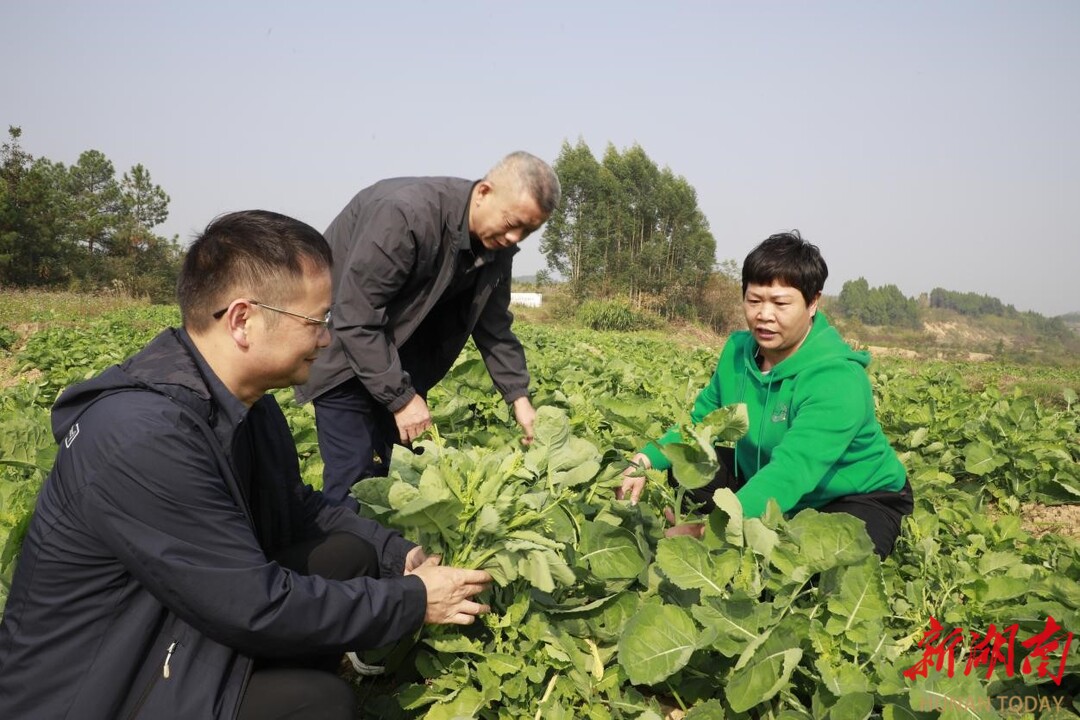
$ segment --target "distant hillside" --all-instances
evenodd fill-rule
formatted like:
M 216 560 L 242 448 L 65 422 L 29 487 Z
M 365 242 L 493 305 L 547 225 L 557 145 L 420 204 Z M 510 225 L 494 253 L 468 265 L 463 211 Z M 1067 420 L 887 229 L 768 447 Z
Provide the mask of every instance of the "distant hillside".
M 820 305 L 845 338 L 858 345 L 886 350 L 909 357 L 999 361 L 1023 364 L 1039 364 L 1080 368 L 1080 311 L 1051 318 L 1032 312 L 1021 312 L 993 297 L 968 293 L 958 293 L 937 288 L 916 298 L 905 298 L 894 285 L 876 289 L 861 279 L 847 283 L 840 295 L 824 295 Z M 565 284 L 547 280 L 537 287 L 535 274 L 513 277 L 513 291 L 518 292 L 540 292 L 544 294 L 543 310 L 520 315 L 534 322 L 564 322 L 574 317 L 578 301 L 565 292 Z M 722 325 L 700 316 L 689 321 L 722 336 L 744 326 L 738 277 L 716 273 L 720 281 L 731 286 L 732 292 L 715 294 L 713 303 L 715 315 L 724 317 Z
M 1061 318 L 1046 318 L 1037 314 L 967 316 L 952 310 L 937 308 L 922 308 L 919 328 L 867 325 L 832 312 L 830 318 L 848 340 L 866 346 L 888 348 L 901 355 L 926 358 L 957 358 L 1072 367 L 1080 366 L 1080 333 Z

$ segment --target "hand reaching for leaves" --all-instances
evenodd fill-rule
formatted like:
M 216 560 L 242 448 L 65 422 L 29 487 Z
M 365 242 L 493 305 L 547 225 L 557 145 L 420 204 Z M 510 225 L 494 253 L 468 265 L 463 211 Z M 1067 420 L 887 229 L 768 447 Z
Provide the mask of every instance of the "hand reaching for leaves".
M 420 565 L 407 573 L 421 577 L 427 591 L 427 609 L 425 615 L 425 622 L 433 624 L 452 624 L 467 625 L 473 623 L 477 615 L 491 611 L 488 605 L 476 602 L 470 599 L 489 588 L 492 578 L 487 572 L 480 570 L 470 570 L 439 565 L 440 558 L 432 557 L 427 559 Z
M 646 480 L 644 473 L 645 469 L 651 468 L 651 462 L 645 454 L 639 453 L 633 457 L 630 465 L 623 472 L 623 481 L 620 487 L 616 488 L 615 495 L 617 499 L 622 500 L 628 493 L 631 504 L 637 505 Z
M 682 535 L 688 535 L 699 539 L 703 537 L 705 529 L 704 523 L 678 523 L 671 508 L 664 508 L 664 515 L 668 522 L 672 526 L 665 531 L 665 537 L 674 537 Z

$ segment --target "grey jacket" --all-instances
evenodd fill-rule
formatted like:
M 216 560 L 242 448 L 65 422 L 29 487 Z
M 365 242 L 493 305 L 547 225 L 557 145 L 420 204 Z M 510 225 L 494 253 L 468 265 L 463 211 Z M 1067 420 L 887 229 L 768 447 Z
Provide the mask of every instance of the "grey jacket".
M 441 297 L 453 278 L 461 247 L 468 247 L 467 210 L 474 181 L 456 178 L 431 177 L 385 179 L 357 193 L 324 233 L 333 251 L 333 341 L 313 365 L 308 383 L 295 387 L 297 400 L 305 403 L 356 375 L 374 398 L 393 412 L 405 406 L 417 392 L 411 371 L 424 373 L 423 391 L 447 373 L 471 334 L 498 391 L 508 403 L 528 394 L 529 378 L 523 348 L 511 329 L 513 316 L 509 309 L 512 258 L 518 248 L 496 251 L 492 261 L 480 267 L 472 298 L 455 298 L 462 308 L 449 308 Z M 420 351 L 410 353 L 410 358 L 422 358 L 423 368 L 403 364 L 399 350 L 407 343 Z

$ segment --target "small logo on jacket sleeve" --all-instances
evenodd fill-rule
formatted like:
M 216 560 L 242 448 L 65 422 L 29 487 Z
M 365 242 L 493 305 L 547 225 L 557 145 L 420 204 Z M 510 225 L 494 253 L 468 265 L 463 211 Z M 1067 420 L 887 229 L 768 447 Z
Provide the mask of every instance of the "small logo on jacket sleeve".
M 76 422 L 70 429 L 66 436 L 64 440 L 64 444 L 65 448 L 70 448 L 72 444 L 77 437 L 79 433 L 79 426 Z

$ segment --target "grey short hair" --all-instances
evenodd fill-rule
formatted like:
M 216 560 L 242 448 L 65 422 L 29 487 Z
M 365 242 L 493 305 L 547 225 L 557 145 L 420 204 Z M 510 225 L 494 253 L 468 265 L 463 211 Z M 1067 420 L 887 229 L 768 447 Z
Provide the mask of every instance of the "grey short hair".
M 488 172 L 484 179 L 491 180 L 504 175 L 509 177 L 524 190 L 529 192 L 544 214 L 550 216 L 560 201 L 561 195 L 561 184 L 554 170 L 543 160 L 525 151 L 516 151 L 506 156 Z

